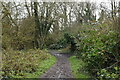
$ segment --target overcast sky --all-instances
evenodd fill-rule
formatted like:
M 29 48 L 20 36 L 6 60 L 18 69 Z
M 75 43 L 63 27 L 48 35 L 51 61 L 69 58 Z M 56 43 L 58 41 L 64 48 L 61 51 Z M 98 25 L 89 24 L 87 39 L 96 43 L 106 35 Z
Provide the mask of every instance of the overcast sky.
M 35 1 L 42 2 L 40 1 L 47 2 L 54 2 L 52 1 L 59 2 L 86 2 L 87 1 L 99 3 L 104 2 L 110 2 L 110 0 L 31 0 L 31 1 Z M 9 2 L 24 2 L 25 0 L 1 0 L 0 1 L 4 2 L 8 1 L 7 2 L 11 1 Z M 118 2 L 120 1 L 120 0 L 114 0 Z M 29 2 L 30 0 L 26 0 L 27 1 Z
M 30 1 L 38 1 L 38 2 L 88 2 L 89 1 L 89 2 L 94 2 L 98 6 L 101 2 L 104 2 L 104 5 L 109 9 L 111 9 L 110 2 L 111 0 L 26 0 L 27 2 L 30 2 Z M 22 2 L 25 2 L 25 0 L 0 0 L 0 1 L 2 1 L 2 2 L 19 2 L 22 3 Z M 97 20 L 99 18 L 99 9 L 96 10 Z M 116 2 L 120 2 L 120 0 L 115 0 Z M 112 0 L 113 1 L 113 0 Z

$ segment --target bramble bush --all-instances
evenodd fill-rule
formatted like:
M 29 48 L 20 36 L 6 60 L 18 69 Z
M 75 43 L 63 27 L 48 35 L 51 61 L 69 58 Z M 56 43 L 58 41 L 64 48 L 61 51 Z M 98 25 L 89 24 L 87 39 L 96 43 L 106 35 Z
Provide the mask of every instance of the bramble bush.
M 38 50 L 40 49 L 32 50 L 33 49 L 26 51 L 18 51 L 12 50 L 8 49 L 10 50 L 3 50 L 3 54 L 1 55 L 3 55 L 2 60 L 3 58 L 2 63 L 3 63 L 2 70 L 2 75 L 3 77 L 7 77 L 8 79 L 8 77 L 13 78 L 11 77 L 18 76 L 25 77 L 25 73 L 32 73 L 36 72 L 42 61 L 43 62 L 45 60 L 50 58 L 50 55 L 46 52 L 48 51 Z
M 94 26 L 88 25 L 90 26 L 84 26 L 82 30 L 80 30 L 78 34 L 79 34 L 79 39 L 77 45 L 80 45 L 77 48 L 77 49 L 79 52 L 78 56 L 79 55 L 81 55 L 83 59 L 87 64 L 87 66 L 86 66 L 89 71 L 98 78 L 116 78 L 120 77 L 120 55 L 118 51 L 116 49 L 119 42 L 118 41 L 118 33 L 112 30 L 108 25 L 104 23 L 104 24 Z

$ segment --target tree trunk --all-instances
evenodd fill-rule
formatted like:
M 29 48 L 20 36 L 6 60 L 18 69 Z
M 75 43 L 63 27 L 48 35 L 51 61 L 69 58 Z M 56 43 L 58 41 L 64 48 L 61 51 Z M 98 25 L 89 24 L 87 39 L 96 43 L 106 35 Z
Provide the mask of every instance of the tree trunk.
M 40 28 L 40 23 L 39 19 L 38 12 L 37 2 L 34 2 L 34 9 L 35 21 L 35 48 L 39 48 L 40 44 L 39 44 L 40 32 L 39 34 L 40 30 L 39 32 Z

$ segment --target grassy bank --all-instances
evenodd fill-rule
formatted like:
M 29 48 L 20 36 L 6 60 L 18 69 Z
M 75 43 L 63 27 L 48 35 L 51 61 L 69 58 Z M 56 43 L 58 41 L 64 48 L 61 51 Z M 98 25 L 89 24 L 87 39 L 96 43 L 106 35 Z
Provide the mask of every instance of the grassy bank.
M 29 78 L 40 78 L 40 76 L 46 72 L 51 66 L 55 64 L 56 60 L 57 59 L 53 56 L 49 54 L 49 59 L 47 59 L 41 62 L 41 64 L 39 66 L 38 70 L 32 74 L 29 73 L 29 75 L 28 73 L 26 77 Z
M 55 64 L 56 60 L 57 59 L 53 56 L 49 54 L 47 50 L 42 50 L 36 49 L 38 50 L 33 50 L 21 51 L 7 50 L 3 51 L 3 60 L 2 75 L 3 77 L 18 78 L 38 78 L 46 71 L 54 64 Z
M 89 74 L 85 71 L 85 67 L 84 69 L 85 63 L 81 60 L 76 58 L 76 56 L 71 56 L 69 59 L 69 60 L 71 64 L 72 73 L 75 78 L 90 78 Z

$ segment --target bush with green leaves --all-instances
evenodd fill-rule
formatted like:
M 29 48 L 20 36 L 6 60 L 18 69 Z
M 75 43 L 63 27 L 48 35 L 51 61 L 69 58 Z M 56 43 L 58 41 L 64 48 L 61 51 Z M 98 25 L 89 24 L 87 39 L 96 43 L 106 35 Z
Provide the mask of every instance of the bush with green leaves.
M 21 51 L 7 50 L 3 50 L 3 55 L 2 53 L 3 57 L 2 64 L 3 62 L 2 71 L 2 76 L 5 77 L 9 77 L 11 78 L 17 76 L 26 77 L 26 73 L 33 73 L 37 71 L 40 66 L 42 66 L 41 63 L 46 60 L 52 57 L 51 56 L 50 53 L 49 55 L 47 51 L 43 50 L 38 50 L 40 49 L 32 50 L 33 49 L 26 51 Z
M 64 37 L 66 41 L 66 43 L 71 45 L 71 49 L 70 47 L 71 52 L 74 52 L 76 49 L 76 44 L 74 36 L 68 33 L 66 33 L 65 32 Z
M 98 76 L 98 78 L 103 78 L 103 77 L 107 78 L 109 74 L 109 78 L 118 78 L 119 75 L 120 77 L 120 73 L 117 72 L 120 72 L 120 56 L 119 52 L 115 49 L 118 43 L 118 39 L 117 35 L 118 36 L 117 32 L 113 31 L 108 24 L 104 24 L 106 23 L 103 24 L 94 26 L 89 25 L 91 26 L 84 26 L 82 30 L 80 30 L 78 34 L 80 35 L 79 39 L 80 39 L 78 43 L 76 44 L 79 45 L 76 50 L 79 50 L 79 54 L 77 55 L 81 55 L 84 60 L 85 61 L 87 62 L 87 66 L 86 66 L 91 73 L 96 76 Z M 119 69 L 114 69 L 115 67 Z
M 52 49 L 58 49 L 65 48 L 67 45 L 67 43 L 65 38 L 63 38 L 59 39 L 56 43 L 50 45 L 49 48 Z

